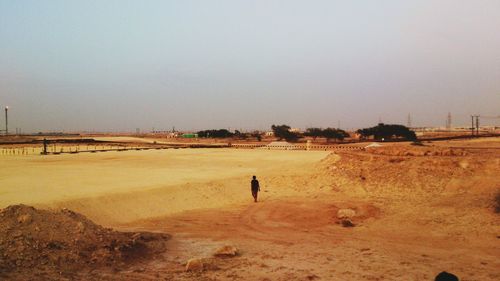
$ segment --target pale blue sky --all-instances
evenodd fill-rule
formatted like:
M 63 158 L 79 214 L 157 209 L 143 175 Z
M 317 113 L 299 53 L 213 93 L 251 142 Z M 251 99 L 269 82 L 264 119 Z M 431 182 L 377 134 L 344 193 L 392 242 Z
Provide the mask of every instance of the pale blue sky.
M 343 128 L 372 126 L 381 118 L 384 122 L 405 124 L 409 112 L 416 126 L 444 125 L 447 113 L 452 112 L 454 124 L 468 124 L 470 114 L 500 115 L 500 1 L 423 0 L 365 1 L 187 1 L 47 1 L 0 0 L 0 106 L 9 105 L 11 129 L 19 126 L 24 132 L 46 130 L 85 130 L 132 131 L 139 127 L 144 130 L 177 128 L 191 130 L 215 128 L 264 129 L 275 123 L 286 123 L 293 127 L 336 126 L 339 120 Z

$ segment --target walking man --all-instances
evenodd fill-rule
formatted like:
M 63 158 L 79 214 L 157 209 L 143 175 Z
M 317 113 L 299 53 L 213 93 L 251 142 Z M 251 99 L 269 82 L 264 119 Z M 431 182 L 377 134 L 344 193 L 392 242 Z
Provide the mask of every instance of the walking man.
M 258 193 L 260 190 L 259 181 L 257 180 L 255 174 L 251 182 L 251 187 L 252 195 L 254 199 L 254 202 L 257 202 Z

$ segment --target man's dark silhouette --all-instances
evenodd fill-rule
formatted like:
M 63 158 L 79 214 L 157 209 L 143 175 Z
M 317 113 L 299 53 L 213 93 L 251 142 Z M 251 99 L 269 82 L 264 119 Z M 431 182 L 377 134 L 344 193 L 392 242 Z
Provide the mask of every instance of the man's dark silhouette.
M 449 273 L 445 271 L 444 271 L 440 273 L 435 277 L 435 281 L 459 281 L 458 277 L 453 274 Z
M 252 195 L 254 198 L 254 202 L 257 202 L 258 193 L 260 190 L 260 188 L 258 180 L 257 181 L 255 174 L 251 182 L 251 187 Z

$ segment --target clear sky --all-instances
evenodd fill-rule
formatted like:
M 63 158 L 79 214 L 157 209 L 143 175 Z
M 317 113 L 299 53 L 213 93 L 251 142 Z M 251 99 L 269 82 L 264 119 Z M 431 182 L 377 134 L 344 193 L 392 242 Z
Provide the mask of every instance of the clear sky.
M 232 0 L 222 1 L 138 1 L 0 0 L 0 106 L 9 105 L 10 131 L 19 126 L 25 132 L 56 130 L 90 130 L 123 131 L 175 128 L 189 130 L 217 128 L 246 129 L 266 129 L 272 124 L 283 123 L 296 127 L 336 127 L 339 121 L 342 129 L 375 125 L 381 117 L 382 122 L 406 124 L 409 112 L 415 126 L 444 126 L 447 113 L 451 111 L 454 125 L 468 124 L 471 114 L 500 115 L 500 0 L 437 0 L 269 1 Z

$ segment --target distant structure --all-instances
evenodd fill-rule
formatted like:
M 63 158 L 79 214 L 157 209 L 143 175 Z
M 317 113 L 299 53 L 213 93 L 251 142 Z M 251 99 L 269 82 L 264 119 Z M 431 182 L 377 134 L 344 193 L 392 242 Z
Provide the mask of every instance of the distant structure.
M 407 127 L 410 128 L 412 127 L 412 120 L 411 115 L 409 112 L 407 119 Z
M 474 135 L 479 135 L 479 115 L 471 115 L 471 134 Z
M 446 128 L 447 130 L 451 130 L 452 124 L 452 119 L 451 114 L 449 111 L 447 116 L 446 123 Z
M 500 115 L 496 116 L 488 116 L 482 115 L 479 117 L 485 119 L 500 120 Z M 500 126 L 497 126 L 497 124 L 493 125 L 489 125 L 491 126 L 486 127 L 482 127 L 484 128 L 488 128 L 489 127 L 489 130 L 491 130 L 495 131 L 499 129 L 500 129 Z M 498 121 L 495 122 L 498 123 Z

